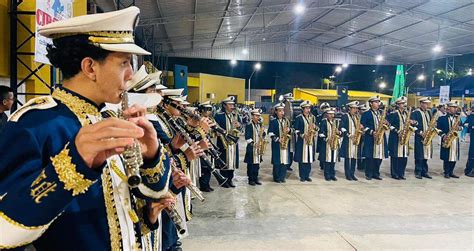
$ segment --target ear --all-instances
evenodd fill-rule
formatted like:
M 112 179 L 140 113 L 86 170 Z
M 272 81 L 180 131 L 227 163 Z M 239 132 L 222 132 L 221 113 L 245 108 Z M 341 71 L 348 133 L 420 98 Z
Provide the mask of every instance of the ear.
M 96 79 L 97 70 L 98 62 L 97 62 L 93 59 L 89 57 L 85 57 L 81 62 L 81 70 L 84 75 L 92 81 L 95 81 Z

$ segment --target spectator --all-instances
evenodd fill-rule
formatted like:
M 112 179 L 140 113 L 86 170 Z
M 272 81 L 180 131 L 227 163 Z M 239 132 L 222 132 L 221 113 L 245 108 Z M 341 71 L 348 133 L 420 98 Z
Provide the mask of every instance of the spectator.
M 10 87 L 4 86 L 0 86 L 0 132 L 2 131 L 8 120 L 8 116 L 4 112 L 10 111 L 13 104 L 15 100 L 13 93 L 13 91 Z

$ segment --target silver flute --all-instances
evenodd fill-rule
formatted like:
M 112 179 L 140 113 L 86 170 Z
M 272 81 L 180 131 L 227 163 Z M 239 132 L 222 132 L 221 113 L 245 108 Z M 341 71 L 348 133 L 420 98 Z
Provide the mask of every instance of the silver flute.
M 127 178 L 127 182 L 130 187 L 134 188 L 138 186 L 142 181 L 140 173 L 140 168 L 143 164 L 143 158 L 141 152 L 141 147 L 138 140 L 134 139 L 133 145 L 125 147 L 125 151 L 121 155 L 125 166 L 125 170 Z M 122 119 L 126 119 L 123 113 L 129 107 L 128 100 L 128 92 L 124 91 L 121 95 L 122 103 L 121 108 L 118 112 L 118 118 Z

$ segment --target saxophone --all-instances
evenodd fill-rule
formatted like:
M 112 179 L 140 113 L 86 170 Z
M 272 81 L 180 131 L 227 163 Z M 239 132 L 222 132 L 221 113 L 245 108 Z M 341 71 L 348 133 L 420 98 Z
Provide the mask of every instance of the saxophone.
M 287 132 L 289 128 L 289 122 L 285 117 L 284 119 L 284 125 L 282 129 L 282 133 L 280 137 L 280 147 L 283 151 L 284 150 L 288 149 L 288 144 L 291 137 L 291 135 Z
M 445 139 L 442 143 L 442 147 L 445 148 L 450 148 L 454 140 L 459 137 L 459 124 L 461 116 L 457 116 L 456 119 L 447 135 L 446 135 Z
M 436 113 L 434 118 L 432 118 L 429 124 L 429 126 L 427 130 L 423 132 L 422 137 L 423 139 L 422 144 L 426 146 L 431 145 L 432 139 L 437 135 L 438 135 L 441 130 L 437 129 L 436 127 L 437 121 L 439 117 L 439 113 Z
M 375 129 L 374 133 L 374 137 L 376 145 L 379 145 L 383 143 L 383 141 L 386 129 L 387 130 L 389 130 L 389 126 L 386 124 L 388 123 L 386 120 L 387 106 L 385 106 L 385 107 L 379 121 L 378 127 Z
M 337 124 L 335 120 L 333 120 L 331 124 L 331 129 L 330 127 L 331 133 L 331 135 L 328 141 L 329 141 L 330 148 L 333 150 L 337 150 L 339 148 L 340 142 L 340 137 L 338 133 L 338 128 Z
M 353 135 L 352 136 L 352 141 L 353 145 L 357 146 L 360 145 L 361 139 L 361 137 L 364 131 L 362 130 L 362 126 L 360 122 L 361 118 L 361 116 L 357 115 L 355 115 L 355 131 Z
M 266 147 L 268 143 L 268 140 L 265 139 L 264 134 L 264 128 L 263 123 L 260 123 L 260 126 L 258 134 L 259 136 L 259 140 L 257 144 L 257 151 L 258 155 L 262 155 L 263 156 L 266 150 Z
M 319 128 L 317 127 L 313 118 L 314 117 L 310 115 L 309 124 L 308 132 L 304 135 L 307 145 L 313 145 L 314 143 L 314 138 L 317 132 L 318 130 L 319 132 Z
M 399 135 L 399 144 L 402 145 L 408 145 L 411 134 L 415 131 L 415 128 L 410 125 L 410 119 L 412 111 L 412 110 L 411 106 L 408 111 L 408 115 L 407 115 L 405 123 L 403 128 Z

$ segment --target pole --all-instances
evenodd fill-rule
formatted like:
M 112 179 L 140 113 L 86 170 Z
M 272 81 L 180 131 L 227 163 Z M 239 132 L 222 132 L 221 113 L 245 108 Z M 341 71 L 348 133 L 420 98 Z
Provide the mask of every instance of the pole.
M 246 101 L 250 102 L 250 97 L 251 83 L 251 79 L 256 71 L 255 69 L 250 76 L 249 80 L 248 89 L 248 100 Z

